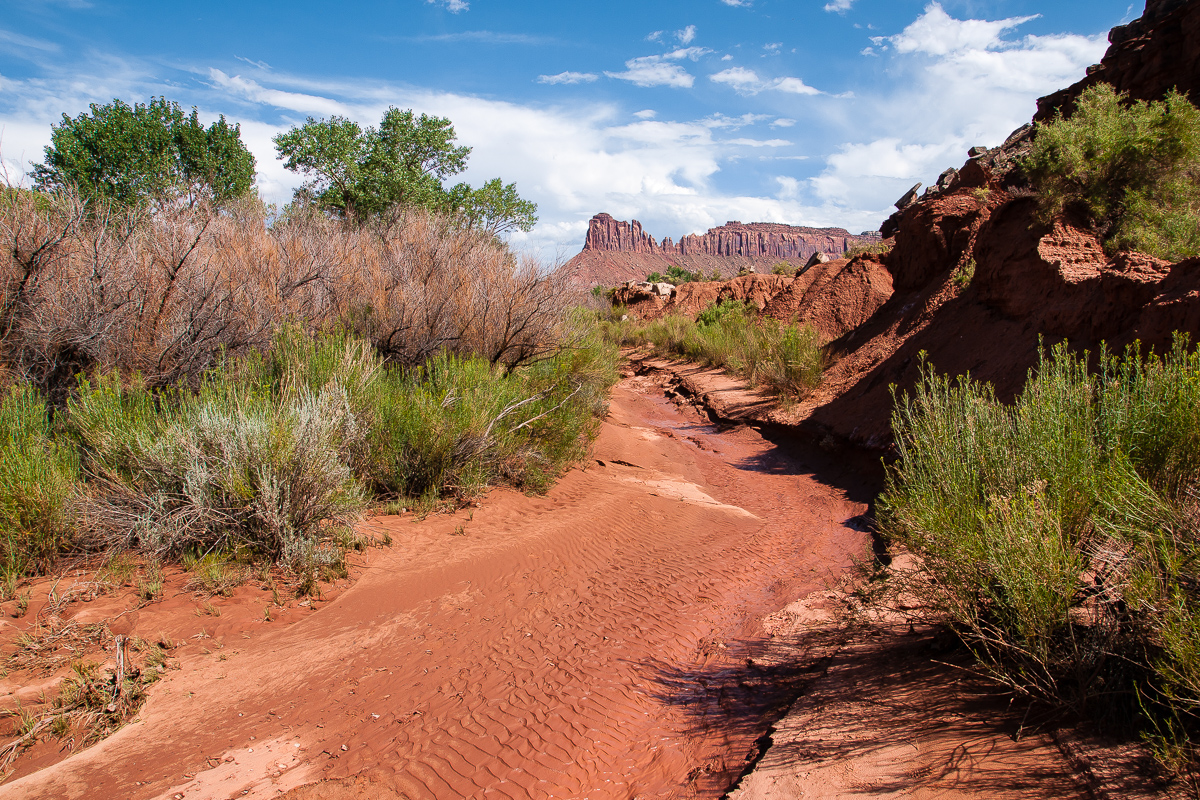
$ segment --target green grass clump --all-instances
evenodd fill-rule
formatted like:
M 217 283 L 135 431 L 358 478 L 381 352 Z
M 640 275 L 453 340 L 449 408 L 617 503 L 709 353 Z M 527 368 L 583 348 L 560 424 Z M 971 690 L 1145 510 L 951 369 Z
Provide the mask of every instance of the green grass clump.
M 79 543 L 94 549 L 127 548 L 189 559 L 199 585 L 208 592 L 225 592 L 232 563 L 221 554 L 238 553 L 281 563 L 304 575 L 336 573 L 352 526 L 371 498 L 475 496 L 496 482 L 540 491 L 581 454 L 603 411 L 605 394 L 616 378 L 616 350 L 585 330 L 553 356 L 511 370 L 481 357 L 441 353 L 416 369 L 385 368 L 369 344 L 340 333 L 313 337 L 285 328 L 268 352 L 225 362 L 205 375 L 197 391 L 179 387 L 158 391 L 111 373 L 83 381 L 68 409 L 69 426 L 79 443 L 90 479 L 81 504 L 86 519 Z
M 566 467 L 578 459 L 604 412 L 607 390 L 616 380 L 616 350 L 593 334 L 575 347 L 533 364 L 509 371 L 484 359 L 441 354 L 414 371 L 391 371 L 378 382 L 374 399 L 374 424 L 364 476 L 380 496 L 474 496 L 496 481 L 532 490 L 544 490 Z
M 1200 254 L 1200 112 L 1182 95 L 1172 90 L 1162 102 L 1131 101 L 1105 83 L 1087 88 L 1078 99 L 1075 112 L 1068 118 L 1059 117 L 1037 127 L 1033 148 L 1023 165 L 1038 191 L 1042 215 L 1047 220 L 1068 209 L 1078 209 L 1093 221 L 1110 251 L 1132 249 L 1173 261 Z
M 893 568 L 892 589 L 915 596 L 926 617 L 952 626 L 976 654 L 986 671 L 1019 692 L 1126 728 L 1137 718 L 1148 731 L 1196 732 L 1200 694 L 1200 474 L 1200 359 L 1181 338 L 1167 355 L 1142 358 L 1134 347 L 1119 358 L 1102 351 L 1097 372 L 1061 345 L 1044 357 L 1019 398 L 1009 406 L 998 402 L 989 387 L 966 378 L 953 381 L 926 368 L 913 394 L 899 399 L 893 420 L 900 460 L 891 468 L 879 508 L 883 533 L 920 557 L 917 569 Z
M 801 396 L 817 386 L 826 362 L 819 334 L 809 326 L 759 317 L 753 304 L 735 301 L 723 301 L 700 312 L 694 320 L 681 315 L 671 315 L 649 322 L 605 322 L 600 325 L 605 336 L 620 345 L 651 344 L 661 352 L 680 356 L 725 370 L 784 395 Z
M 7 575 L 17 575 L 47 567 L 70 541 L 74 522 L 72 499 L 79 476 L 79 462 L 73 447 L 56 436 L 44 399 L 35 389 L 27 385 L 15 385 L 0 397 L 0 570 Z

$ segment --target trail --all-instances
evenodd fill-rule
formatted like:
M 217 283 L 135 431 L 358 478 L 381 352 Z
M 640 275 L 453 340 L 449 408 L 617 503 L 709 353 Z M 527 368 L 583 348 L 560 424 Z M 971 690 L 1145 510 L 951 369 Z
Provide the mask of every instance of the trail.
M 392 547 L 375 553 L 358 581 L 335 600 L 286 628 L 246 631 L 211 654 L 190 656 L 154 689 L 138 720 L 99 744 L 0 788 L 8 797 L 268 798 L 319 780 L 346 779 L 296 791 L 295 797 L 714 797 L 724 791 L 754 755 L 765 717 L 784 700 L 745 666 L 765 640 L 760 620 L 790 601 L 834 582 L 870 542 L 851 522 L 865 511 L 868 492 L 834 456 L 788 454 L 748 427 L 719 430 L 688 408 L 671 404 L 649 378 L 627 378 L 614 390 L 611 409 L 587 465 L 570 473 L 544 497 L 496 490 L 471 514 L 426 519 L 378 518 L 366 524 L 392 535 Z

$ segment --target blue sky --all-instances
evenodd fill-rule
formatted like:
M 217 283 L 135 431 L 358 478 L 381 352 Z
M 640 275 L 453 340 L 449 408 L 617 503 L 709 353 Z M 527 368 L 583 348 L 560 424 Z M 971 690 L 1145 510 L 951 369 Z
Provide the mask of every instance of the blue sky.
M 338 114 L 375 124 L 389 105 L 450 117 L 472 155 L 465 179 L 476 185 L 499 175 L 539 205 L 540 225 L 512 243 L 549 261 L 579 251 L 589 217 L 600 211 L 639 220 L 658 238 L 698 232 L 733 219 L 875 230 L 907 187 L 963 162 L 970 145 L 995 145 L 1033 114 L 1036 98 L 1076 81 L 1105 52 L 1107 30 L 1142 13 L 1126 0 L 1032 2 L 1025 0 L 710 0 L 592 3 L 405 0 L 388 2 L 182 3 L 109 0 L 0 0 L 0 157 L 14 182 L 48 143 L 51 123 L 117 97 L 131 103 L 159 95 L 238 122 L 258 161 L 260 193 L 269 201 L 285 203 L 300 181 L 277 162 L 270 137 L 311 116 Z

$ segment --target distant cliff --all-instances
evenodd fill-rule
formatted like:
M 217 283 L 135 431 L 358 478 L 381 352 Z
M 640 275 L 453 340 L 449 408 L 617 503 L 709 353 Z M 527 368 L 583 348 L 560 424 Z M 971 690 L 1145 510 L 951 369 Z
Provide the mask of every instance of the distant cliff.
M 854 235 L 841 228 L 811 228 L 772 223 L 743 223 L 735 221 L 711 229 L 705 234 L 683 236 L 676 242 L 668 237 L 660 243 L 644 231 L 639 221 L 621 222 L 605 212 L 591 218 L 583 250 L 564 267 L 581 283 L 588 285 L 612 285 L 634 279 L 643 279 L 650 271 L 664 272 L 671 264 L 710 275 L 718 269 L 725 277 L 736 275 L 743 267 L 766 273 L 778 262 L 803 263 L 818 250 L 836 258 L 856 245 L 871 244 L 879 241 L 879 234 L 872 232 Z

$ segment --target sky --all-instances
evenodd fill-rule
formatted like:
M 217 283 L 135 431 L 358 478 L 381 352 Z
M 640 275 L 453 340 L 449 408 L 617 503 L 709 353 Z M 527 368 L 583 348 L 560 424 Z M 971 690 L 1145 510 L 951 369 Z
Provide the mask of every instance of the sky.
M 578 253 L 592 215 L 604 211 L 620 219 L 636 218 L 658 239 L 700 232 L 734 219 L 875 231 L 907 188 L 963 163 L 973 145 L 995 146 L 1035 113 L 1036 98 L 1073 83 L 1106 51 L 1108 29 L 1140 15 L 1144 5 L 1123 0 L 702 0 L 566 3 L 547 0 L 409 0 L 174 3 L 127 0 L 0 0 L 0 159 L 10 182 L 18 184 L 49 142 L 52 125 L 116 98 L 132 103 L 163 95 L 211 121 L 221 115 L 236 123 L 257 161 L 259 193 L 269 202 L 285 204 L 302 181 L 279 162 L 271 138 L 310 117 L 344 116 L 375 125 L 389 106 L 450 118 L 462 144 L 472 147 L 468 171 L 454 179 L 477 185 L 499 176 L 539 206 L 535 230 L 512 235 L 511 245 L 551 263 Z

